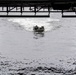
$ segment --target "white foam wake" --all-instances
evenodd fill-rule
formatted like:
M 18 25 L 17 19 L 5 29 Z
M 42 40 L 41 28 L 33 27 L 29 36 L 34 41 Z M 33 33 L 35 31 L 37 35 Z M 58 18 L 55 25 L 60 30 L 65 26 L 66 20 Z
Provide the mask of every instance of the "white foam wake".
M 59 19 L 55 19 L 45 18 L 11 18 L 7 20 L 10 21 L 15 22 L 23 26 L 26 30 L 31 31 L 33 30 L 33 26 L 37 25 L 38 26 L 40 27 L 43 26 L 45 27 L 45 31 L 48 31 L 52 29 L 53 27 L 54 26 L 50 23 L 53 21 L 59 21 Z

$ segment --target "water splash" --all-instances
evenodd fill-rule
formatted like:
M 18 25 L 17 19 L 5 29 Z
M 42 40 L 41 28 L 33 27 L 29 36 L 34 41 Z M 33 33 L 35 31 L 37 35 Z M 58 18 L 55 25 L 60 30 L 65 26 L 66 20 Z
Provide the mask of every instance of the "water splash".
M 45 27 L 45 31 L 49 31 L 53 29 L 53 25 L 50 23 L 53 21 L 59 21 L 59 19 L 55 19 L 47 18 L 11 18 L 7 20 L 10 21 L 17 23 L 21 25 L 28 31 L 33 31 L 33 26 L 37 25 L 38 26 L 40 27 L 43 26 Z

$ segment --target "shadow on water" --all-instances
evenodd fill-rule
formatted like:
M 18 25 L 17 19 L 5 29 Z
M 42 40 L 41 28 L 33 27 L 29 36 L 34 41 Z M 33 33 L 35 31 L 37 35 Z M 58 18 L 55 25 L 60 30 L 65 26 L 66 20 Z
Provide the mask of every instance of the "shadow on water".
M 34 32 L 33 31 L 34 37 L 32 38 L 37 39 L 44 37 L 44 32 Z

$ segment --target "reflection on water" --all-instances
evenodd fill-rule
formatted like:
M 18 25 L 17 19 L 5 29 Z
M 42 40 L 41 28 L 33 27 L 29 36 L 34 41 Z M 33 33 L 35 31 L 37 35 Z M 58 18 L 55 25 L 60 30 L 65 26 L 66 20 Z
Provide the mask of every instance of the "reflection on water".
M 34 34 L 34 38 L 37 39 L 44 37 L 44 32 L 33 32 Z

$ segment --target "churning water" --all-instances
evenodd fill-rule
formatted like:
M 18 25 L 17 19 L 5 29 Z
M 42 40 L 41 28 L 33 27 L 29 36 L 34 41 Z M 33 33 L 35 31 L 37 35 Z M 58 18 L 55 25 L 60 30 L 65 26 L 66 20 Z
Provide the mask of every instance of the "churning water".
M 37 26 L 36 25 L 40 27 L 43 26 L 45 27 L 45 31 L 49 31 L 53 28 L 52 24 L 51 26 L 49 22 L 55 21 L 59 21 L 59 19 L 55 19 L 47 18 L 25 18 L 27 19 L 23 18 L 24 19 L 18 18 L 14 18 L 16 19 L 9 19 L 9 21 L 15 22 L 23 26 L 24 26 L 25 29 L 29 31 L 33 31 L 33 26 Z

